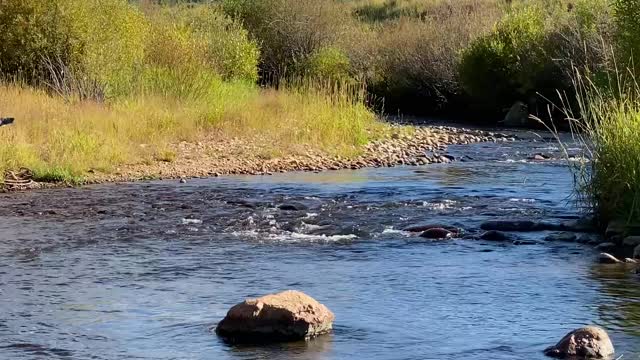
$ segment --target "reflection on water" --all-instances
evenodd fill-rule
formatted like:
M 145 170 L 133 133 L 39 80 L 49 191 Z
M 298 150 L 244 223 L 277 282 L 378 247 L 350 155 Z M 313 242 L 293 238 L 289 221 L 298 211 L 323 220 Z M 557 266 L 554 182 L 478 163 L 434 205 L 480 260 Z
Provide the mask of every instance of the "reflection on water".
M 640 279 L 633 266 L 616 266 L 598 265 L 593 267 L 591 274 L 600 283 L 602 283 L 602 291 L 608 295 L 609 301 L 600 305 L 598 310 L 604 326 L 623 329 L 626 336 L 630 338 L 640 338 Z
M 440 359 L 521 360 L 543 359 L 542 350 L 572 329 L 592 322 L 606 327 L 624 358 L 640 357 L 640 280 L 631 270 L 594 265 L 595 251 L 585 245 L 542 242 L 547 233 L 520 234 L 523 240 L 534 240 L 534 245 L 523 246 L 459 239 L 442 242 L 427 241 L 399 230 L 420 223 L 444 223 L 462 227 L 467 234 L 477 234 L 482 221 L 499 218 L 543 219 L 554 223 L 580 215 L 566 200 L 571 188 L 571 177 L 560 161 L 525 162 L 532 153 L 552 151 L 546 143 L 521 142 L 510 144 L 478 144 L 450 149 L 453 156 L 475 159 L 446 165 L 280 175 L 269 177 L 236 177 L 175 182 L 156 182 L 0 195 L 0 348 L 0 359 L 314 359 Z M 327 305 L 337 316 L 333 335 L 307 342 L 266 346 L 230 346 L 219 340 L 210 330 L 232 305 L 243 299 L 290 288 L 302 290 Z

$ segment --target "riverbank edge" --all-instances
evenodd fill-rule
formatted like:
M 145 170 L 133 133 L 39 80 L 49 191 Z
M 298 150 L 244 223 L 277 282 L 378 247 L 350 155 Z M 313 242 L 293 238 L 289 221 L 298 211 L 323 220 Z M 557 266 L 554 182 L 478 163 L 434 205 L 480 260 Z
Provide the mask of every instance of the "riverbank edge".
M 234 175 L 268 175 L 298 171 L 311 172 L 319 172 L 337 170 L 388 167 L 403 165 L 415 166 L 450 162 L 459 160 L 447 154 L 447 146 L 487 142 L 498 142 L 515 141 L 514 137 L 503 133 L 449 126 L 411 126 L 408 132 L 406 126 L 402 127 L 397 126 L 397 131 L 390 131 L 387 137 L 364 144 L 358 155 L 351 157 L 334 156 L 318 150 L 308 149 L 294 153 L 271 157 L 264 154 L 263 148 L 268 145 L 264 140 L 256 137 L 225 139 L 214 134 L 197 142 L 183 142 L 171 145 L 176 157 L 170 161 L 156 160 L 146 163 L 124 165 L 108 173 L 89 169 L 85 178 L 76 182 L 42 182 L 32 181 L 25 185 L 14 187 L 4 184 L 2 190 L 6 192 L 50 188 L 72 187 L 108 183 L 124 183 L 157 180 L 177 180 L 184 181 L 195 178 L 207 178 Z

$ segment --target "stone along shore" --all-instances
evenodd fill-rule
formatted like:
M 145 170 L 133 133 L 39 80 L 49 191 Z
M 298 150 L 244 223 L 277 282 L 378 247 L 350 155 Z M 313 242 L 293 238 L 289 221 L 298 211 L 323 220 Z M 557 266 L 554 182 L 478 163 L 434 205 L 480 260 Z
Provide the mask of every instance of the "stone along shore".
M 310 171 L 315 172 L 344 169 L 358 169 L 368 167 L 389 167 L 399 165 L 424 165 L 434 163 L 446 163 L 455 159 L 445 153 L 448 145 L 492 141 L 496 142 L 515 140 L 508 135 L 476 130 L 439 126 L 437 127 L 418 127 L 410 133 L 399 131 L 392 134 L 383 139 L 374 141 L 364 146 L 359 155 L 351 157 L 330 156 L 323 152 L 310 150 L 296 151 L 294 155 L 272 155 L 264 152 L 271 145 L 260 139 L 221 139 L 214 137 L 193 143 L 182 142 L 174 145 L 176 157 L 173 161 L 154 161 L 150 163 L 123 166 L 111 174 L 92 173 L 88 180 L 89 183 L 106 182 L 131 181 L 149 179 L 169 179 L 207 177 L 230 175 L 267 175 L 292 171 Z

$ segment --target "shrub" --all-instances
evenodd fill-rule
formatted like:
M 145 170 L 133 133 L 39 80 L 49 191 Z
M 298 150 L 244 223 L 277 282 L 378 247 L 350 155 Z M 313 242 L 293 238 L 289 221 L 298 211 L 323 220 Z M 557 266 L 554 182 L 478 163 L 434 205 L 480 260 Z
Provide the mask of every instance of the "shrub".
M 597 49 L 591 46 L 600 43 L 600 39 L 604 34 L 605 26 L 599 23 L 601 17 L 600 13 L 606 14 L 606 0 L 584 0 L 573 3 L 539 1 L 522 5 L 518 4 L 497 24 L 491 33 L 476 40 L 463 53 L 459 66 L 460 77 L 465 90 L 485 109 L 494 111 L 509 107 L 516 99 L 528 103 L 530 112 L 535 113 L 539 98 L 538 94 L 547 99 L 557 99 L 557 92 L 572 93 L 573 88 L 570 76 L 573 66 L 598 68 L 604 60 L 606 51 L 601 47 Z M 544 116 L 548 111 L 543 106 L 537 115 Z
M 618 49 L 622 58 L 625 62 L 629 59 L 634 58 L 633 62 L 636 69 L 640 69 L 640 60 L 634 60 L 640 56 L 640 0 L 614 0 L 615 17 L 617 28 Z
M 276 80 L 294 73 L 301 68 L 300 64 L 306 62 L 311 55 L 324 48 L 332 46 L 346 30 L 348 25 L 352 20 L 348 13 L 332 0 L 224 0 L 224 10 L 232 16 L 241 20 L 252 36 L 259 44 L 261 48 L 261 70 L 266 80 Z
M 443 109 L 461 95 L 461 88 L 458 76 L 457 65 L 460 53 L 476 38 L 489 31 L 494 22 L 501 16 L 502 11 L 496 2 L 488 1 L 465 0 L 453 3 L 444 1 L 425 8 L 423 20 L 411 18 L 402 18 L 396 21 L 386 23 L 379 27 L 377 34 L 366 41 L 374 44 L 377 62 L 374 66 L 377 73 L 374 77 L 368 79 L 372 92 L 386 100 L 385 108 L 393 113 L 398 108 L 416 113 L 434 112 Z
M 340 49 L 333 47 L 327 47 L 318 50 L 309 56 L 301 66 L 301 72 L 312 78 L 341 83 L 354 81 L 351 75 L 351 66 L 349 57 Z
M 254 42 L 249 40 L 247 31 L 238 23 L 230 19 L 212 5 L 202 5 L 192 6 L 181 5 L 156 9 L 150 14 L 152 21 L 153 30 L 147 48 L 147 62 L 153 65 L 171 68 L 185 68 L 189 67 L 197 71 L 203 68 L 213 71 L 226 80 L 234 80 L 238 79 L 253 82 L 257 81 L 257 68 L 259 57 L 258 47 Z
M 0 42 L 4 45 L 0 49 L 0 62 L 3 74 L 23 77 L 31 82 L 46 81 L 49 75 L 45 63 L 45 59 L 55 59 L 70 68 L 104 84 L 108 94 L 117 94 L 129 86 L 128 82 L 141 62 L 144 54 L 144 40 L 146 35 L 147 25 L 141 13 L 125 0 L 54 0 L 48 1 L 24 0 L 5 0 L 0 3 Z

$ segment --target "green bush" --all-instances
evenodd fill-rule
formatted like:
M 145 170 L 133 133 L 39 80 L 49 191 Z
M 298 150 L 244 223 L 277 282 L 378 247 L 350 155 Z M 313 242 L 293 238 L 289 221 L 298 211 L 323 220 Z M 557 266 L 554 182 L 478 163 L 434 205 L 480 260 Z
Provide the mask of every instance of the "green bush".
M 64 68 L 69 68 L 103 84 L 108 94 L 116 94 L 129 86 L 129 81 L 142 61 L 144 54 L 144 43 L 147 31 L 147 25 L 142 14 L 125 0 L 3 0 L 0 4 L 0 41 L 3 45 L 0 49 L 0 64 L 3 75 L 20 76 L 31 82 L 45 81 L 49 78 L 51 69 L 46 66 L 46 60 L 61 62 Z
M 259 51 L 255 42 L 249 40 L 247 31 L 238 23 L 232 20 L 219 11 L 216 7 L 209 5 L 163 7 L 151 14 L 153 31 L 147 46 L 147 59 L 149 63 L 166 67 L 181 68 L 190 67 L 194 69 L 204 67 L 215 72 L 228 81 L 238 79 L 253 82 L 257 81 L 257 67 L 259 59 Z
M 353 80 L 351 73 L 351 66 L 349 57 L 341 50 L 333 47 L 326 47 L 319 50 L 310 55 L 308 59 L 302 64 L 301 72 L 313 78 L 334 82 L 352 82 Z
M 332 0 L 225 0 L 223 4 L 226 13 L 241 21 L 261 47 L 261 71 L 266 80 L 274 80 L 291 75 L 301 69 L 301 64 L 305 63 L 313 54 L 326 47 L 331 47 L 346 31 L 347 27 L 354 19 Z
M 622 59 L 626 62 L 632 59 L 636 70 L 640 70 L 640 38 L 640 0 L 614 0 L 615 19 L 617 27 L 618 50 Z
M 546 83 L 550 82 L 554 83 L 557 79 L 557 68 L 545 43 L 547 34 L 545 29 L 546 17 L 544 11 L 538 6 L 528 6 L 505 16 L 496 26 L 492 33 L 475 41 L 469 48 L 464 51 L 459 68 L 461 80 L 466 91 L 489 109 L 494 109 L 508 106 L 516 100 L 522 99 L 526 100 Z M 564 88 L 566 84 L 556 83 L 558 87 Z
M 474 41 L 468 49 L 464 50 L 459 66 L 460 78 L 465 90 L 485 109 L 496 111 L 507 108 L 517 100 L 523 101 L 528 104 L 532 113 L 537 113 L 532 106 L 541 103 L 541 97 L 554 101 L 558 99 L 558 93 L 573 93 L 573 87 L 570 76 L 574 66 L 596 70 L 603 66 L 606 57 L 606 50 L 601 44 L 606 32 L 607 0 L 581 0 L 573 2 L 550 2 L 541 0 L 536 2 L 524 4 L 516 4 L 506 16 L 498 22 L 491 33 Z M 538 107 L 538 115 L 545 116 L 547 112 L 546 106 Z

